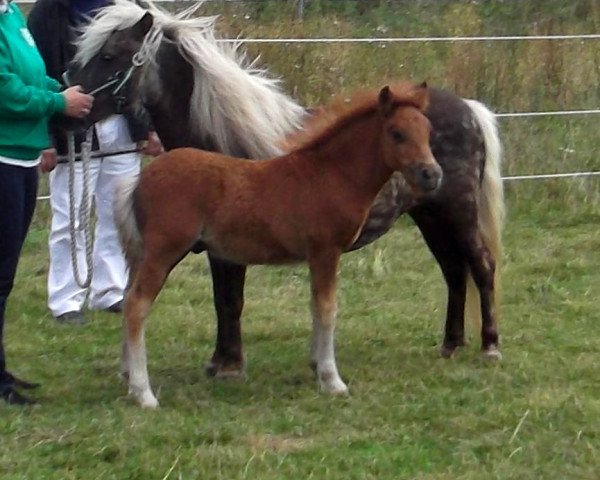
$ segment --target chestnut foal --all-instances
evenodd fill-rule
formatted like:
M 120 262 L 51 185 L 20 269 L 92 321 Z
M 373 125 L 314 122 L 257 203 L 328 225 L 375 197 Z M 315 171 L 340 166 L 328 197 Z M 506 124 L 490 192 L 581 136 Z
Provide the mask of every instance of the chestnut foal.
M 442 172 L 429 147 L 430 124 L 423 112 L 428 106 L 428 86 L 405 83 L 391 89 L 386 86 L 377 94 L 365 92 L 349 106 L 342 101 L 332 122 L 308 133 L 306 141 L 292 153 L 269 160 L 254 162 L 191 148 L 174 149 L 160 156 L 144 169 L 138 181 L 121 187 L 117 195 L 115 214 L 131 272 L 124 312 L 123 374 L 129 379 L 129 391 L 142 406 L 151 408 L 159 406 L 149 384 L 144 337 L 144 322 L 169 273 L 199 241 L 214 255 L 237 264 L 280 264 L 307 261 L 310 270 L 313 329 L 310 359 L 322 389 L 331 394 L 346 394 L 347 387 L 338 374 L 334 352 L 334 328 L 336 312 L 336 273 L 341 253 L 353 244 L 360 232 L 375 197 L 394 172 L 399 170 L 416 196 L 433 191 L 441 184 Z

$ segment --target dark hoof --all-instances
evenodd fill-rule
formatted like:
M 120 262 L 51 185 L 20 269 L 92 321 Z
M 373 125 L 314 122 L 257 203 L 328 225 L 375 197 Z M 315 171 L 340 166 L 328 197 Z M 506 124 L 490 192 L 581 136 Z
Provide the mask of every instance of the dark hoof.
M 222 378 L 226 379 L 233 378 L 231 379 L 244 378 L 245 376 L 245 370 L 243 362 L 238 362 L 227 364 L 210 360 L 210 362 L 205 365 L 205 372 L 207 376 L 215 378 Z
M 490 346 L 482 350 L 482 356 L 486 359 L 495 361 L 499 361 L 502 360 L 502 355 L 497 346 L 493 345 Z
M 443 345 L 440 349 L 440 353 L 441 357 L 447 359 L 452 358 L 457 349 L 457 346 L 453 345 L 451 346 Z

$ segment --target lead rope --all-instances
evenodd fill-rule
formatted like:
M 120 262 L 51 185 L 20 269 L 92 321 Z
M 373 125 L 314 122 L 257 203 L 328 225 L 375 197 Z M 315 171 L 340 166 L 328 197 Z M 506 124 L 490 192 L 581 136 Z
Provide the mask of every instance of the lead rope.
M 75 152 L 74 133 L 69 131 L 67 135 L 68 145 L 68 153 L 69 175 L 68 181 L 69 197 L 69 226 L 71 245 L 71 260 L 75 281 L 80 288 L 86 289 L 90 286 L 93 272 L 92 254 L 91 223 L 91 212 L 92 206 L 89 197 L 89 174 L 93 127 L 86 132 L 86 139 L 81 145 L 82 187 L 81 201 L 79 207 L 79 227 L 76 226 L 74 182 L 75 184 Z M 76 229 L 84 232 L 85 258 L 87 270 L 85 280 L 81 279 L 77 254 Z

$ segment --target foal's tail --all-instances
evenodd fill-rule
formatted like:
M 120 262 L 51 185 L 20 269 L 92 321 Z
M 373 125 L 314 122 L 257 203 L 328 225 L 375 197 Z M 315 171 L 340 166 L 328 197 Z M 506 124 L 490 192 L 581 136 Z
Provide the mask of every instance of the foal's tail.
M 465 100 L 471 109 L 480 127 L 484 138 L 485 152 L 485 161 L 480 190 L 478 215 L 479 229 L 485 243 L 495 262 L 494 287 L 496 308 L 499 304 L 501 286 L 500 281 L 500 273 L 502 258 L 502 246 L 501 235 L 505 214 L 505 208 L 503 187 L 501 175 L 501 164 L 502 150 L 495 115 L 483 104 L 474 100 Z M 468 317 L 475 319 L 481 319 L 481 312 L 478 291 L 471 276 L 468 281 L 466 309 Z
M 117 185 L 115 189 L 114 206 L 114 216 L 120 239 L 125 255 L 126 260 L 130 269 L 140 261 L 143 247 L 141 234 L 139 230 L 135 214 L 134 205 L 134 194 L 139 182 L 139 176 L 125 179 Z

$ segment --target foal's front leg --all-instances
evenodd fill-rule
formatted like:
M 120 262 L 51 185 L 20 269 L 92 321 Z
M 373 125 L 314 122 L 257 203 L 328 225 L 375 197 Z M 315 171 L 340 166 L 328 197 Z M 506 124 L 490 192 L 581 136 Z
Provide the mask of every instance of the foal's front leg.
M 339 376 L 336 364 L 334 348 L 334 332 L 337 307 L 336 294 L 336 283 L 337 269 L 341 252 L 329 250 L 313 253 L 309 259 L 309 266 L 311 277 L 311 306 L 313 333 L 311 347 L 311 366 L 315 370 L 321 389 L 328 393 L 335 394 L 348 394 L 348 388 Z

